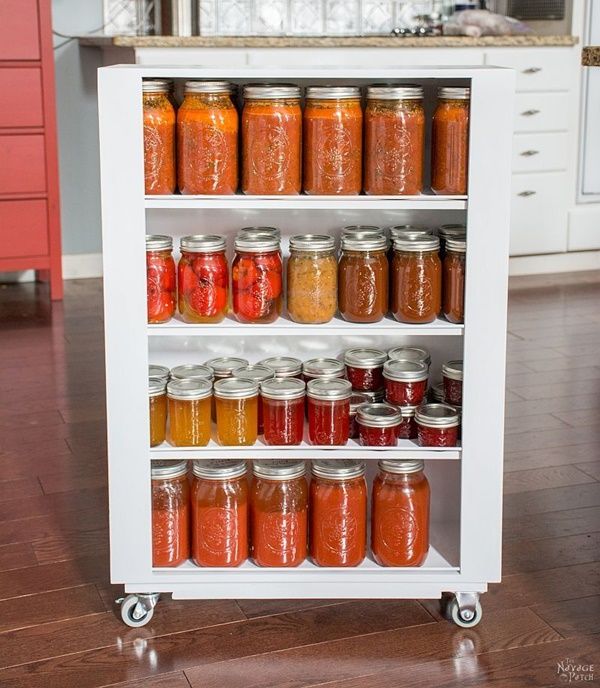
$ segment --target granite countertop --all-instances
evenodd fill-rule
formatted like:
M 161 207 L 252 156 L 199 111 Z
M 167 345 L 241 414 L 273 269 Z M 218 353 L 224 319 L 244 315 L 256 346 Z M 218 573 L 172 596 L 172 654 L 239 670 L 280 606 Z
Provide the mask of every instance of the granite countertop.
M 582 65 L 587 66 L 600 66 L 600 46 L 590 46 L 588 47 L 584 47 L 582 53 Z

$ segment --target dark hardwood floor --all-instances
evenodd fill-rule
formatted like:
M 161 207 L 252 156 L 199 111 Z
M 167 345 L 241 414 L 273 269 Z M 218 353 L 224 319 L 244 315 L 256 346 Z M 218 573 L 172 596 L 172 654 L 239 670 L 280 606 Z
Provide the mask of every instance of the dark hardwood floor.
M 0 682 L 1 688 L 87 688 L 116 685 L 122 688 L 303 688 L 325 684 L 334 688 L 498 686 L 552 686 L 562 684 L 561 663 L 594 664 L 595 668 L 574 670 L 600 683 L 600 274 L 582 274 L 512 280 L 509 311 L 505 497 L 504 580 L 483 597 L 484 619 L 476 629 L 461 630 L 442 619 L 433 601 L 162 601 L 148 627 L 129 630 L 115 615 L 113 601 L 121 591 L 108 583 L 103 352 L 100 281 L 67 281 L 64 303 L 50 306 L 43 287 L 26 284 L 0 287 L 0 357 L 2 373 L 0 419 Z

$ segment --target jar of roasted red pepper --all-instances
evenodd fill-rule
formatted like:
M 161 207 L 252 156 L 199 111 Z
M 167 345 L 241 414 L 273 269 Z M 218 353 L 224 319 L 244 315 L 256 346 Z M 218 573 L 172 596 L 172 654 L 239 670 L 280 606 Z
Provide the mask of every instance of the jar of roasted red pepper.
M 464 303 L 466 260 L 466 239 L 448 239 L 445 243 L 445 256 L 443 262 L 443 288 L 442 311 L 447 320 L 452 323 L 464 323 Z
M 170 377 L 170 369 L 165 366 L 154 364 L 150 364 L 148 370 L 149 379 L 153 377 L 158 378 L 166 383 Z
M 186 461 L 153 461 L 151 469 L 152 499 L 152 566 L 157 567 L 172 567 L 180 565 L 190 557 L 190 496 Z
M 333 358 L 324 358 L 320 357 L 305 361 L 303 364 L 302 373 L 304 379 L 307 383 L 311 380 L 316 379 L 326 379 L 343 378 L 345 373 L 345 365 L 340 361 Z
M 213 371 L 208 365 L 194 364 L 184 364 L 174 367 L 170 372 L 170 377 L 173 379 L 187 380 L 185 379 L 196 379 L 206 380 L 212 382 L 215 376 Z
M 273 370 L 277 379 L 292 378 L 302 379 L 302 361 L 294 357 L 280 356 L 275 356 L 264 359 L 258 363 L 258 365 L 265 366 Z
M 428 403 L 417 408 L 415 415 L 418 431 L 418 442 L 419 446 L 440 447 L 456 446 L 458 438 L 459 420 L 459 415 L 455 408 L 444 403 Z
M 442 372 L 444 391 L 444 401 L 448 404 L 455 406 L 462 406 L 463 363 L 463 360 L 453 360 L 442 365 Z
M 170 96 L 170 83 L 165 80 L 144 80 L 142 84 L 143 102 L 144 175 L 145 179 L 145 195 L 168 195 L 174 193 L 176 186 L 176 167 L 175 163 L 176 147 L 176 114 Z
M 462 224 L 443 224 L 438 228 L 437 232 L 440 242 L 440 259 L 443 260 L 445 256 L 445 249 L 446 241 L 450 239 L 455 240 L 466 240 L 466 225 Z
M 401 421 L 397 428 L 397 439 L 406 439 L 411 440 L 417 438 L 417 427 L 415 419 L 415 413 L 418 406 L 398 406 L 397 409 L 401 415 Z
M 384 388 L 383 370 L 383 366 L 387 358 L 387 354 L 377 349 L 361 348 L 354 348 L 346 351 L 344 357 L 344 361 L 346 368 L 346 376 L 351 383 L 353 390 L 364 391 L 375 391 Z
M 350 399 L 349 420 L 349 438 L 353 439 L 357 439 L 359 435 L 357 422 L 356 420 L 358 409 L 362 404 L 375 403 L 372 399 L 370 399 L 368 394 L 364 392 L 357 392 L 353 391 Z
M 165 441 L 166 431 L 167 410 L 166 381 L 160 378 L 149 377 L 149 402 L 150 436 L 150 446 L 153 447 L 158 445 Z
M 264 440 L 267 445 L 299 445 L 303 438 L 305 407 L 305 383 L 301 380 L 294 378 L 269 379 L 261 384 L 260 391 L 262 399 L 264 426 Z
M 275 374 L 273 370 L 265 366 L 259 365 L 248 365 L 238 369 L 233 372 L 234 377 L 241 379 L 252 380 L 259 384 L 258 409 L 258 435 L 263 434 L 264 427 L 263 418 L 263 405 L 262 396 L 260 392 L 260 387 L 261 383 L 274 378 Z
M 147 307 L 148 323 L 164 323 L 171 319 L 175 312 L 176 302 L 176 288 L 175 265 L 172 255 L 172 237 L 162 235 L 146 235 L 146 244 L 147 288 Z
M 417 347 L 408 347 L 402 346 L 391 349 L 387 352 L 388 360 L 404 360 L 425 363 L 429 369 L 431 362 L 431 357 L 429 353 L 426 349 Z
M 432 122 L 431 163 L 431 188 L 436 194 L 463 195 L 467 193 L 470 89 L 462 87 L 443 87 L 438 90 L 438 102 Z
M 382 403 L 377 404 L 363 404 L 358 409 L 356 418 L 359 434 L 359 443 L 363 446 L 395 446 L 397 443 L 397 434 L 398 428 L 401 422 L 401 414 L 396 408 L 388 404 Z
M 426 364 L 407 360 L 393 360 L 385 362 L 383 374 L 385 379 L 386 399 L 389 403 L 396 405 L 419 405 L 424 399 L 427 386 L 428 370 Z
M 349 438 L 349 410 L 352 391 L 351 383 L 347 380 L 337 379 L 311 380 L 307 385 L 308 407 L 309 439 L 313 445 L 345 445 Z

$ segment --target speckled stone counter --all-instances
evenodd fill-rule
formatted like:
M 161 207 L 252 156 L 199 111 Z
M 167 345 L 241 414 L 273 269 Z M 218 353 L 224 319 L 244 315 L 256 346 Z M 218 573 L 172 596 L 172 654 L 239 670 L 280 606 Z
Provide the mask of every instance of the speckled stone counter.
M 600 46 L 590 46 L 588 47 L 584 47 L 582 53 L 582 65 L 587 66 L 600 66 Z

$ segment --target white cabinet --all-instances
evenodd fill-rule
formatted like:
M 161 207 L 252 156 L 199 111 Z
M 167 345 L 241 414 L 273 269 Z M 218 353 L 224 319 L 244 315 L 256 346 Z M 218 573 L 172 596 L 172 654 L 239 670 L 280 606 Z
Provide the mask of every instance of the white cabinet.
M 515 133 L 528 132 L 555 131 L 567 131 L 569 124 L 570 97 L 568 93 L 548 92 L 550 93 L 517 93 L 515 104 L 514 129 Z
M 573 76 L 570 69 L 569 61 L 565 59 L 565 50 L 558 48 L 523 48 L 519 49 L 497 49 L 493 51 L 485 51 L 485 64 L 501 66 L 514 69 L 516 73 L 516 87 L 518 92 L 539 91 L 560 91 L 569 90 Z
M 564 170 L 567 166 L 568 160 L 568 133 L 546 133 L 514 134 L 513 139 L 513 146 L 512 169 L 513 173 L 517 173 Z

